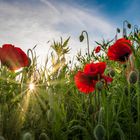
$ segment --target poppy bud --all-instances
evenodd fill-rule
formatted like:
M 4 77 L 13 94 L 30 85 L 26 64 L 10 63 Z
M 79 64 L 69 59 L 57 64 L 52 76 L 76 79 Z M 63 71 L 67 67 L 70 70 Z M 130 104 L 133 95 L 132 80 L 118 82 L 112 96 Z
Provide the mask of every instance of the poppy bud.
M 32 140 L 32 136 L 30 132 L 26 132 L 23 136 L 23 140 Z
M 115 76 L 115 72 L 112 68 L 109 72 L 109 74 L 112 78 L 113 77 Z
M 80 61 L 80 58 L 77 58 L 78 61 Z
M 71 60 L 70 59 L 69 64 L 71 64 Z
M 101 49 L 101 48 L 102 47 L 98 46 L 94 49 L 95 53 L 99 53 Z
M 120 33 L 120 29 L 118 27 L 117 29 L 117 33 Z
M 0 140 L 4 140 L 6 139 L 2 136 L 0 136 Z
M 88 108 L 88 111 L 90 115 L 94 112 L 94 107 L 91 103 Z
M 82 33 L 79 37 L 80 42 L 82 42 L 84 39 L 84 37 Z
M 128 22 L 127 26 L 130 30 L 131 27 L 131 24 L 129 23 Z
M 94 136 L 96 140 L 103 140 L 105 136 L 105 130 L 103 125 L 99 124 L 95 127 L 94 132 Z
M 128 78 L 128 82 L 131 84 L 135 84 L 136 83 L 138 79 L 138 75 L 136 71 L 131 71 L 129 74 Z
M 102 81 L 100 81 L 96 83 L 96 90 L 97 88 L 100 92 L 101 91 L 104 85 Z
M 134 35 L 136 38 L 138 36 L 136 32 L 135 31 Z
M 39 137 L 39 140 L 49 140 L 49 138 L 46 133 L 41 133 Z

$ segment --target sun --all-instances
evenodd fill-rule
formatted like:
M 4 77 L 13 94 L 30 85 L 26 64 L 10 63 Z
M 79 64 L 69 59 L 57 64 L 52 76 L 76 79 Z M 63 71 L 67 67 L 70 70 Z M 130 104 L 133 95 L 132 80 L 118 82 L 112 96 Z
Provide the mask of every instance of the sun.
M 34 83 L 30 83 L 29 86 L 29 90 L 32 91 L 35 89 L 35 84 Z

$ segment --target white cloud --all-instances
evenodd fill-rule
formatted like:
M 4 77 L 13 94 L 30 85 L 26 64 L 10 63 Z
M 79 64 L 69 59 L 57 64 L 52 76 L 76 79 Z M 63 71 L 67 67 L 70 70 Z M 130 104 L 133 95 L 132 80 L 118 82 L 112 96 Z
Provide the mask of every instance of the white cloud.
M 66 3 L 62 3 L 54 2 L 52 3 L 47 0 L 40 0 L 40 4 L 29 5 L 25 3 L 16 3 L 0 2 L 0 28 L 1 26 L 0 35 L 0 45 L 7 43 L 11 43 L 22 48 L 22 49 L 26 50 L 33 47 L 34 45 L 39 44 L 36 50 L 38 55 L 40 56 L 40 60 L 45 58 L 49 47 L 47 43 L 45 43 L 49 40 L 58 39 L 61 37 L 59 36 L 66 37 L 71 36 L 70 46 L 72 54 L 75 54 L 77 50 L 79 50 L 84 44 L 79 43 L 78 37 L 82 30 L 88 30 L 92 42 L 96 40 L 103 39 L 100 37 L 109 37 L 114 34 L 114 29 L 113 25 L 109 21 L 109 20 L 105 18 L 95 10 L 90 11 L 81 6 L 71 5 Z

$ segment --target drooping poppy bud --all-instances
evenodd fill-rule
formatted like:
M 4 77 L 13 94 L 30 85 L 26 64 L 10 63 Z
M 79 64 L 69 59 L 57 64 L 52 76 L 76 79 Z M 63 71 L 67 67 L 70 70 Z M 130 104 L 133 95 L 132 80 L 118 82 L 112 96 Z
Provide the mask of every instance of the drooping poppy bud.
M 138 78 L 138 73 L 135 71 L 131 71 L 129 74 L 128 78 L 128 82 L 131 84 L 135 84 L 137 82 Z
M 79 37 L 80 42 L 82 42 L 84 39 L 84 37 L 82 33 Z
M 39 137 L 39 140 L 50 140 L 47 134 L 45 133 L 41 133 Z
M 32 140 L 32 136 L 30 132 L 26 132 L 23 136 L 23 140 Z
M 117 32 L 120 33 L 120 29 L 118 28 L 117 27 Z
M 95 127 L 94 131 L 94 135 L 96 140 L 103 140 L 105 136 L 105 129 L 103 125 L 99 124 Z
M 127 26 L 130 30 L 131 27 L 131 24 L 129 23 L 128 22 Z

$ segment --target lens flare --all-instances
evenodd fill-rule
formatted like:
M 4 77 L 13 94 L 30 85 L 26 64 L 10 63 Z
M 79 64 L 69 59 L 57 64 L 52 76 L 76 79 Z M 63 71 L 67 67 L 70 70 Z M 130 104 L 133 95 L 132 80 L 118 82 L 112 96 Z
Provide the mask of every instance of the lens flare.
M 29 86 L 29 90 L 33 91 L 35 88 L 35 84 L 34 83 L 30 83 Z

